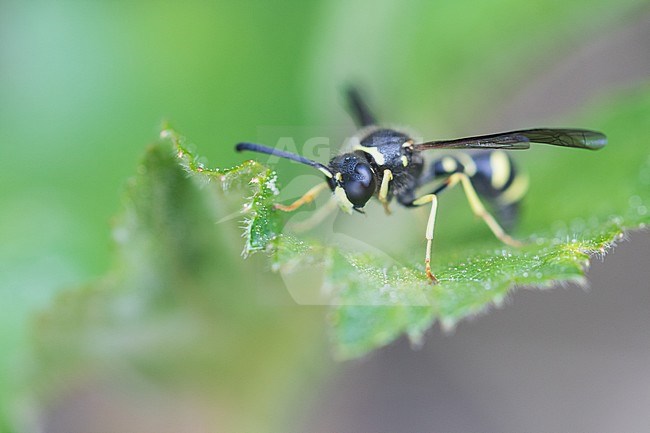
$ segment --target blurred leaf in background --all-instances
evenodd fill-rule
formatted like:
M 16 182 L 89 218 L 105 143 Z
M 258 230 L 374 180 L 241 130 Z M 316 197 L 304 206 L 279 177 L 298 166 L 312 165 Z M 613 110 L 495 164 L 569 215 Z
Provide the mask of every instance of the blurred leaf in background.
M 14 404 L 30 362 L 27 327 L 34 312 L 48 305 L 56 291 L 101 275 L 109 268 L 111 249 L 109 222 L 119 206 L 120 190 L 126 179 L 131 176 L 146 144 L 156 136 L 162 117 L 173 119 L 212 146 L 203 153 L 226 165 L 236 160 L 231 143 L 256 133 L 257 124 L 304 124 L 304 114 L 300 108 L 302 69 L 308 50 L 308 41 L 293 34 L 307 34 L 319 5 L 296 2 L 275 5 L 252 2 L 234 4 L 196 1 L 180 4 L 157 2 L 65 2 L 54 4 L 47 2 L 1 2 L 0 9 L 0 140 L 2 148 L 0 194 L 0 304 L 4 307 L 0 319 L 0 399 L 5 407 Z M 232 242 L 237 262 L 239 249 L 237 236 Z
M 34 384 L 46 388 L 54 403 L 61 389 L 66 389 L 81 376 L 106 375 L 125 387 L 133 374 L 144 383 L 130 385 L 133 394 L 148 381 L 174 389 L 179 389 L 211 402 L 214 410 L 222 414 L 213 428 L 222 431 L 257 431 L 280 428 L 292 418 L 283 406 L 297 397 L 300 386 L 320 376 L 316 354 L 322 357 L 322 320 L 308 310 L 293 307 L 276 278 L 265 278 L 263 267 L 256 272 L 246 272 L 239 254 L 238 236 L 230 230 L 216 230 L 214 222 L 226 202 L 214 188 L 199 188 L 179 165 L 169 146 L 164 143 L 148 150 L 135 178 L 129 186 L 124 203 L 125 211 L 114 228 L 114 236 L 118 244 L 118 256 L 112 273 L 95 283 L 61 296 L 47 314 L 39 317 L 35 331 L 40 367 Z M 239 172 L 213 173 L 224 180 L 222 186 L 234 189 L 242 176 L 246 185 L 256 169 L 252 167 Z
M 526 111 L 508 106 L 524 89 L 556 64 L 564 62 L 589 39 L 635 24 L 648 14 L 647 1 L 516 2 L 512 0 L 404 3 L 392 0 L 379 2 L 197 2 L 3 2 L 0 6 L 0 149 L 0 398 L 5 430 L 35 413 L 34 394 L 46 387 L 50 404 L 100 377 L 109 376 L 131 383 L 136 377 L 161 387 L 194 381 L 214 401 L 241 392 L 214 417 L 228 425 L 255 428 L 265 423 L 265 415 L 283 410 L 312 384 L 301 372 L 293 383 L 288 366 L 326 370 L 327 356 L 312 362 L 323 350 L 318 338 L 324 311 L 284 305 L 278 277 L 266 272 L 260 259 L 241 262 L 237 255 L 242 245 L 234 225 L 211 229 L 212 203 L 188 187 L 183 175 L 163 164 L 165 156 L 151 149 L 142 166 L 135 162 L 155 137 L 161 118 L 171 118 L 216 166 L 227 167 L 242 159 L 231 150 L 234 142 L 256 139 L 265 126 L 307 130 L 322 125 L 353 128 L 341 107 L 338 90 L 348 79 L 362 82 L 383 120 L 417 127 L 426 137 L 441 138 L 541 125 L 601 127 L 610 134 L 610 145 L 629 142 L 647 127 L 647 87 L 621 73 L 580 93 L 567 92 L 560 111 L 554 100 L 525 100 Z M 109 221 L 119 208 L 119 191 L 138 166 L 157 176 L 139 179 L 127 197 L 145 196 L 145 203 L 167 203 L 161 208 L 140 209 L 127 198 L 126 208 L 139 217 L 119 223 L 142 236 L 132 249 L 111 251 Z M 575 172 L 583 157 L 539 151 L 519 158 L 532 175 L 550 183 L 531 188 L 531 202 L 542 203 L 544 189 L 553 187 L 540 160 Z M 458 195 L 451 195 L 439 218 L 448 222 L 437 240 L 439 249 L 454 243 L 465 227 L 476 227 Z M 595 203 L 585 195 L 551 209 L 560 221 L 570 220 Z M 550 216 L 530 211 L 523 218 L 521 231 L 533 230 Z M 395 230 L 404 250 L 420 241 L 421 232 Z M 632 99 L 610 98 L 619 87 L 640 89 Z M 273 419 L 272 425 L 290 424 L 302 415 L 287 412 Z M 281 183 L 300 171 L 288 164 L 279 165 Z M 188 345 L 168 352 L 158 344 L 166 338 Z M 71 358 L 56 353 L 56 343 L 61 341 L 72 350 Z M 259 417 L 245 424 L 248 408 L 231 406 L 246 402 Z M 67 290 L 52 303 L 58 291 L 93 280 L 85 289 Z M 611 182 L 606 195 L 627 200 Z M 180 190 L 165 190 L 165 179 L 177 179 Z M 575 115 L 594 100 L 600 109 Z M 609 59 L 600 59 L 593 71 L 607 69 Z M 588 81 L 585 75 L 567 74 L 567 80 Z M 99 279 L 115 262 L 119 271 Z M 97 337 L 96 330 L 107 330 L 109 341 Z M 267 290 L 271 299 L 259 299 L 259 290 Z M 268 346 L 278 347 L 274 355 L 265 356 Z M 33 323 L 44 308 L 46 319 Z M 79 325 L 93 324 L 84 335 Z M 138 278 L 127 279 L 129 266 Z M 607 202 L 594 206 L 606 213 Z M 188 252 L 179 264 L 173 257 Z

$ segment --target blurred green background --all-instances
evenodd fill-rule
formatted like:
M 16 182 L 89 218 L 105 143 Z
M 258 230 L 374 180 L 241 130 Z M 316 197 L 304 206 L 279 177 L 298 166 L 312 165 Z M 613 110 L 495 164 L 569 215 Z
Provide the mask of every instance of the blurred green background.
M 230 388 L 209 397 L 195 395 L 194 387 L 179 396 L 165 387 L 115 390 L 100 377 L 78 378 L 71 392 L 68 383 L 52 387 L 45 407 L 38 404 L 39 387 L 30 380 L 34 363 L 32 338 L 35 313 L 47 308 L 60 291 L 97 279 L 111 268 L 113 252 L 110 221 L 120 210 L 122 191 L 148 144 L 156 140 L 161 120 L 168 119 L 195 143 L 212 165 L 227 167 L 243 160 L 231 147 L 240 140 L 256 141 L 271 128 L 308 132 L 330 126 L 339 133 L 353 127 L 340 102 L 341 84 L 351 81 L 362 83 L 382 119 L 414 127 L 426 137 L 443 138 L 542 125 L 557 126 L 589 117 L 590 109 L 604 118 L 621 107 L 620 95 L 635 93 L 637 100 L 647 101 L 650 63 L 649 3 L 632 0 L 616 2 L 602 0 L 518 2 L 514 0 L 413 2 L 363 1 L 212 2 L 102 1 L 0 2 L 0 343 L 0 381 L 4 428 L 23 430 L 44 423 L 46 431 L 88 431 L 93 426 L 106 426 L 123 415 L 119 431 L 216 431 L 217 426 L 246 426 L 249 432 L 267 424 L 263 417 L 250 421 L 258 412 L 225 404 Z M 277 294 L 262 311 L 279 303 L 296 320 L 286 327 L 308 325 L 309 332 L 294 336 L 281 375 L 251 348 L 241 369 L 267 369 L 265 390 L 253 406 L 268 406 L 261 414 L 283 413 L 267 423 L 269 428 L 307 430 L 313 421 L 327 431 L 317 409 L 320 376 L 334 367 L 324 342 L 325 309 L 316 308 L 297 310 L 283 294 L 277 277 L 268 277 Z M 224 256 L 241 250 L 237 236 L 224 238 Z M 141 413 L 116 402 L 122 399 L 147 400 Z M 284 164 L 280 177 L 285 183 L 302 169 Z M 245 270 L 264 269 L 263 258 L 254 259 L 241 267 Z M 229 289 L 234 291 L 254 283 L 231 277 Z M 296 383 L 288 384 L 292 362 L 302 367 Z M 85 408 L 92 414 L 106 413 L 105 418 L 81 417 L 75 408 Z M 242 359 L 219 354 L 227 365 L 240 365 Z M 282 327 L 263 338 L 283 340 Z M 241 395 L 242 402 L 256 393 L 256 386 L 247 384 L 251 391 Z M 260 375 L 231 373 L 244 381 Z M 363 429 L 363 425 L 340 422 L 337 426 Z M 169 420 L 170 430 L 150 420 Z M 345 410 L 327 415 L 346 420 Z M 224 385 L 237 390 L 239 381 L 233 380 Z M 319 360 L 306 369 L 301 360 Z M 498 422 L 482 431 L 500 431 Z M 366 417 L 378 415 L 368 407 Z

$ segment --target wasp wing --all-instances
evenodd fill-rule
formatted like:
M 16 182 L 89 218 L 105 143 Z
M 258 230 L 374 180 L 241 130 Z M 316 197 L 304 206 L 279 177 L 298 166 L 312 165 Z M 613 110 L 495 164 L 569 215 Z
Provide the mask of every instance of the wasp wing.
M 349 109 L 355 121 L 360 128 L 372 125 L 376 125 L 377 121 L 359 91 L 356 87 L 349 86 L 346 90 L 346 95 Z
M 534 129 L 522 130 L 450 140 L 425 142 L 414 145 L 415 150 L 444 149 L 504 149 L 509 150 L 528 149 L 531 143 L 541 143 L 559 146 L 596 150 L 605 146 L 607 140 L 605 135 L 595 131 L 580 129 L 563 129 L 540 128 Z

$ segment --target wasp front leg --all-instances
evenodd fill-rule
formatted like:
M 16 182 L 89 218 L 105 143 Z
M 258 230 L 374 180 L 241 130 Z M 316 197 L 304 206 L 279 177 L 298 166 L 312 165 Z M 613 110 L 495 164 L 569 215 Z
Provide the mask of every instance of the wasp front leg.
M 309 190 L 301 197 L 289 205 L 284 205 L 277 203 L 273 206 L 277 209 L 285 212 L 289 212 L 293 211 L 297 209 L 303 205 L 311 202 L 324 190 L 328 188 L 328 183 L 320 183 Z
M 389 191 L 390 181 L 392 181 L 393 177 L 391 170 L 385 169 L 383 173 L 383 177 L 378 196 L 379 201 L 381 202 L 387 215 L 392 214 L 389 208 L 388 195 Z

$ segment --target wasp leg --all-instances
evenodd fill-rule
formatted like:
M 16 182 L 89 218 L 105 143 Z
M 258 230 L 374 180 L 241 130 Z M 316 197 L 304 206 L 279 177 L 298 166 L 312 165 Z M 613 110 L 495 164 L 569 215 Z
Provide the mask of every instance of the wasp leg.
M 425 237 L 427 241 L 425 257 L 425 271 L 427 276 L 434 285 L 439 282 L 432 272 L 430 263 L 431 259 L 431 251 L 434 229 L 435 219 L 437 211 L 437 196 L 434 194 L 428 194 L 415 200 L 411 204 L 411 206 L 420 206 L 426 204 L 431 203 L 431 208 L 426 228 Z
M 463 173 L 455 173 L 448 178 L 443 187 L 449 186 L 452 187 L 459 182 L 462 184 L 469 203 L 472 210 L 475 215 L 482 218 L 497 238 L 507 245 L 514 247 L 521 247 L 523 243 L 509 236 L 490 213 L 485 208 L 478 196 L 476 191 L 471 183 L 470 177 Z
M 305 220 L 291 224 L 291 229 L 297 233 L 300 233 L 308 231 L 312 229 L 318 225 L 327 218 L 331 214 L 338 209 L 338 203 L 336 199 L 332 198 L 325 204 L 317 210 Z
M 381 202 L 387 215 L 391 214 L 389 207 L 388 197 L 389 183 L 393 180 L 392 172 L 388 169 L 384 169 L 383 177 L 378 196 L 379 201 Z
M 311 202 L 315 199 L 318 194 L 328 187 L 328 183 L 320 183 L 309 190 L 301 197 L 289 205 L 284 205 L 276 203 L 274 206 L 277 209 L 285 212 L 289 212 L 293 211 L 297 209 L 303 205 Z

